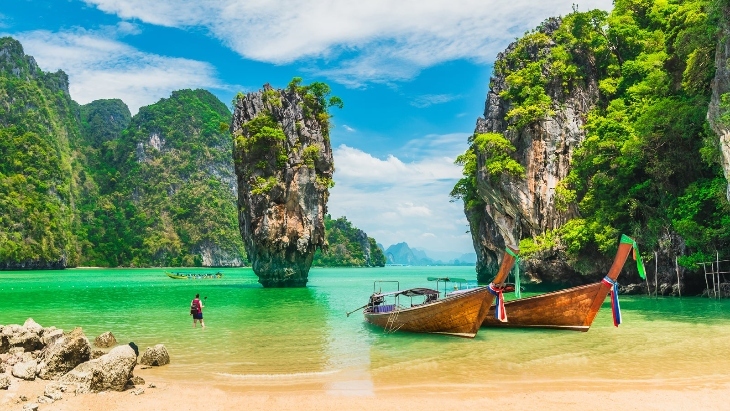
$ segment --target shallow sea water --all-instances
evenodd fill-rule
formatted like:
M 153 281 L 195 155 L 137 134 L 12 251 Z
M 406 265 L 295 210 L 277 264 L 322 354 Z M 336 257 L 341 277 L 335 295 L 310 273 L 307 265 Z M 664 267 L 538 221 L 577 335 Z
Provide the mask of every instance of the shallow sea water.
M 618 328 L 613 328 L 608 298 L 588 333 L 554 330 L 482 328 L 475 339 L 404 333 L 388 334 L 365 323 L 360 311 L 346 318 L 345 313 L 366 303 L 376 280 L 399 279 L 401 288 L 434 285 L 425 281 L 426 277 L 447 275 L 475 279 L 474 267 L 389 267 L 377 269 L 312 268 L 307 289 L 262 289 L 251 269 L 222 269 L 224 278 L 213 280 L 174 280 L 164 276 L 164 269 L 76 269 L 61 271 L 0 272 L 0 324 L 23 323 L 29 316 L 45 327 L 53 325 L 66 330 L 81 326 L 90 340 L 105 331 L 112 331 L 120 343 L 133 341 L 142 349 L 163 342 L 170 353 L 172 364 L 153 371 L 162 378 L 178 379 L 236 386 L 289 386 L 356 395 L 370 395 L 375 390 L 395 387 L 440 390 L 447 396 L 451 387 L 487 389 L 499 380 L 501 390 L 563 386 L 567 389 L 592 388 L 631 384 L 638 389 L 650 387 L 707 387 L 719 380 L 726 381 L 730 360 L 726 354 L 730 338 L 730 300 L 659 298 L 620 296 L 624 323 Z M 205 299 L 205 329 L 193 328 L 188 305 L 197 292 Z

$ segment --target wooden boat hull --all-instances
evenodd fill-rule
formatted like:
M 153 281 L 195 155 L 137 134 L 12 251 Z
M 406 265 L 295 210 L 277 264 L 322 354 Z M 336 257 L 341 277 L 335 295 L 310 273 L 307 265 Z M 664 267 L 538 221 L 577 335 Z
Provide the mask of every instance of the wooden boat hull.
M 488 307 L 492 304 L 494 297 L 488 291 L 486 287 L 481 287 L 452 297 L 448 297 L 430 304 L 412 307 L 384 313 L 376 313 L 368 312 L 364 314 L 367 322 L 384 328 L 388 331 L 402 331 L 432 333 L 441 333 L 470 338 L 475 337 L 480 321 L 480 314 L 487 311 Z
M 474 338 L 488 313 L 489 309 L 496 297 L 489 291 L 488 287 L 480 287 L 474 289 L 457 292 L 435 302 L 383 313 L 373 312 L 370 307 L 363 313 L 367 322 L 384 328 L 387 332 L 402 331 L 445 334 L 468 338 Z M 504 255 L 498 272 L 493 281 L 494 284 L 503 284 L 515 262 L 519 250 L 510 247 Z
M 188 279 L 188 277 L 186 276 L 177 275 L 169 272 L 166 272 L 166 275 L 171 278 L 174 279 Z
M 495 307 L 491 307 L 488 315 L 481 325 L 491 327 L 527 327 L 563 329 L 587 332 L 611 288 L 602 282 L 598 282 L 522 299 L 510 301 L 504 304 L 508 322 L 499 322 L 494 317 Z M 632 249 L 630 244 L 621 243 L 607 277 L 615 281 Z
M 491 307 L 488 315 L 483 323 L 483 326 L 497 327 L 529 327 L 563 329 L 587 332 L 598 310 L 592 312 L 593 303 L 597 298 L 603 302 L 610 288 L 600 283 L 594 283 L 562 290 L 533 297 L 505 302 L 505 309 L 509 322 L 501 322 L 494 318 L 495 307 Z

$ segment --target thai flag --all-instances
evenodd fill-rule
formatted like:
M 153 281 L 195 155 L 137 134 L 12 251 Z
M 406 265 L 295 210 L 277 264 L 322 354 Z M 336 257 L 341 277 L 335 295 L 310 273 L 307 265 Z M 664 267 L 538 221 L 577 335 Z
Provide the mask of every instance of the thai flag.
M 504 304 L 503 292 L 502 288 L 495 287 L 493 283 L 491 283 L 488 288 L 489 292 L 497 298 L 497 302 L 495 305 L 495 318 L 501 322 L 506 322 L 508 321 L 506 312 Z
M 602 281 L 603 284 L 610 287 L 612 314 L 614 325 L 616 328 L 620 325 L 622 321 L 620 308 L 618 294 L 618 283 L 614 280 L 606 276 Z

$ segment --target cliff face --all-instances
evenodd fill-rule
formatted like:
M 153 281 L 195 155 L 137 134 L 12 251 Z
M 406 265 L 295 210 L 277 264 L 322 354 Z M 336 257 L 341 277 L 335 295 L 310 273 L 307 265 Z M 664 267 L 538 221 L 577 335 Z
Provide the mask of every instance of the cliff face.
M 238 211 L 240 231 L 253 269 L 263 287 L 296 287 L 305 286 L 316 249 L 326 247 L 324 223 L 333 171 L 333 157 L 328 135 L 328 118 L 324 100 L 312 94 L 308 88 L 292 85 L 286 89 L 275 90 L 266 84 L 263 90 L 245 95 L 240 94 L 236 100 L 231 127 L 234 137 L 234 160 L 238 184 Z
M 517 130 L 506 118 L 513 105 L 507 100 L 500 96 L 508 87 L 505 77 L 496 71 L 491 80 L 483 117 L 477 120 L 475 133 L 500 133 L 510 141 L 516 149 L 514 158 L 525 168 L 525 178 L 505 176 L 491 177 L 485 169 L 486 158 L 481 154 L 477 153 L 477 190 L 484 203 L 475 208 L 465 210 L 477 255 L 477 275 L 480 280 L 486 281 L 498 271 L 498 261 L 506 245 L 517 246 L 521 238 L 534 236 L 562 225 L 577 214 L 574 206 L 562 211 L 555 207 L 555 190 L 558 183 L 567 176 L 573 151 L 586 138 L 582 127 L 585 123 L 585 117 L 598 101 L 598 88 L 596 75 L 589 70 L 585 78 L 568 91 L 559 81 L 550 81 L 544 91 L 552 99 L 550 115 Z M 505 51 L 497 56 L 495 67 L 503 65 L 512 70 L 538 60 L 539 56 L 547 55 L 555 44 L 551 41 L 526 48 L 527 55 L 523 55 L 520 61 L 509 61 L 508 56 L 517 48 L 517 43 L 512 43 Z M 548 36 L 560 26 L 560 19 L 550 19 L 538 31 Z M 571 269 L 566 274 L 575 276 Z
M 726 106 L 730 103 L 730 67 L 730 7 L 725 7 L 721 12 L 720 29 L 715 57 L 715 66 L 716 68 L 715 77 L 712 83 L 712 97 L 708 114 L 708 119 L 713 130 L 719 137 L 720 149 L 722 157 L 722 163 L 726 179 L 730 182 L 730 122 L 720 120 L 721 115 L 727 115 L 730 109 Z M 730 184 L 729 182 L 726 194 L 728 201 L 730 201 Z M 721 108 L 722 98 L 723 96 L 729 100 Z
M 0 269 L 24 269 L 63 268 L 77 265 L 79 257 L 78 241 L 73 229 L 76 225 L 75 192 L 72 164 L 71 145 L 78 137 L 79 129 L 77 106 L 69 97 L 67 76 L 64 72 L 45 73 L 37 65 L 33 58 L 24 54 L 21 44 L 12 38 L 0 38 Z
M 245 259 L 243 244 L 238 235 L 235 204 L 236 188 L 231 153 L 233 145 L 227 130 L 231 115 L 226 106 L 207 90 L 178 90 L 168 98 L 142 108 L 133 118 L 115 148 L 118 171 L 122 177 L 116 181 L 115 191 L 123 196 L 120 209 L 130 207 L 145 218 L 135 218 L 130 222 L 136 226 L 124 243 L 128 246 L 133 257 L 124 264 L 161 266 L 243 266 Z

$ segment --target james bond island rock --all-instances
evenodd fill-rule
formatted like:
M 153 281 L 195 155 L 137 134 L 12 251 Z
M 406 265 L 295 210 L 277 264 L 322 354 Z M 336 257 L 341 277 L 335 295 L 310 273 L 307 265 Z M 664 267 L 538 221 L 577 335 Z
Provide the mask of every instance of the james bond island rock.
M 717 23 L 707 1 L 693 0 L 676 4 L 617 0 L 611 14 L 602 11 L 574 12 L 561 19 L 550 19 L 514 43 L 496 59 L 483 119 L 479 119 L 469 148 L 456 162 L 464 166 L 464 175 L 451 194 L 463 200 L 478 258 L 478 279 L 488 281 L 497 269 L 497 259 L 505 245 L 520 245 L 526 275 L 535 282 L 578 284 L 602 278 L 623 233 L 634 237 L 645 250 L 659 251 L 660 276 L 676 282 L 675 257 L 689 269 L 706 251 L 728 249 L 730 234 L 721 227 L 730 222 L 725 180 L 716 143 L 708 144 L 706 116 L 714 73 Z M 620 281 L 638 281 L 635 269 L 628 265 Z M 719 96 L 726 92 L 720 86 L 723 80 L 715 80 Z
M 253 269 L 263 287 L 300 287 L 306 285 L 308 273 L 316 250 L 326 246 L 324 222 L 334 169 L 329 136 L 329 106 L 343 106 L 339 97 L 329 97 L 330 89 L 326 84 L 316 82 L 306 86 L 301 84 L 301 79 L 295 78 L 286 89 L 274 89 L 267 84 L 261 91 L 237 95 L 231 128 L 234 138 L 234 161 L 238 184 L 238 204 L 239 228 Z

